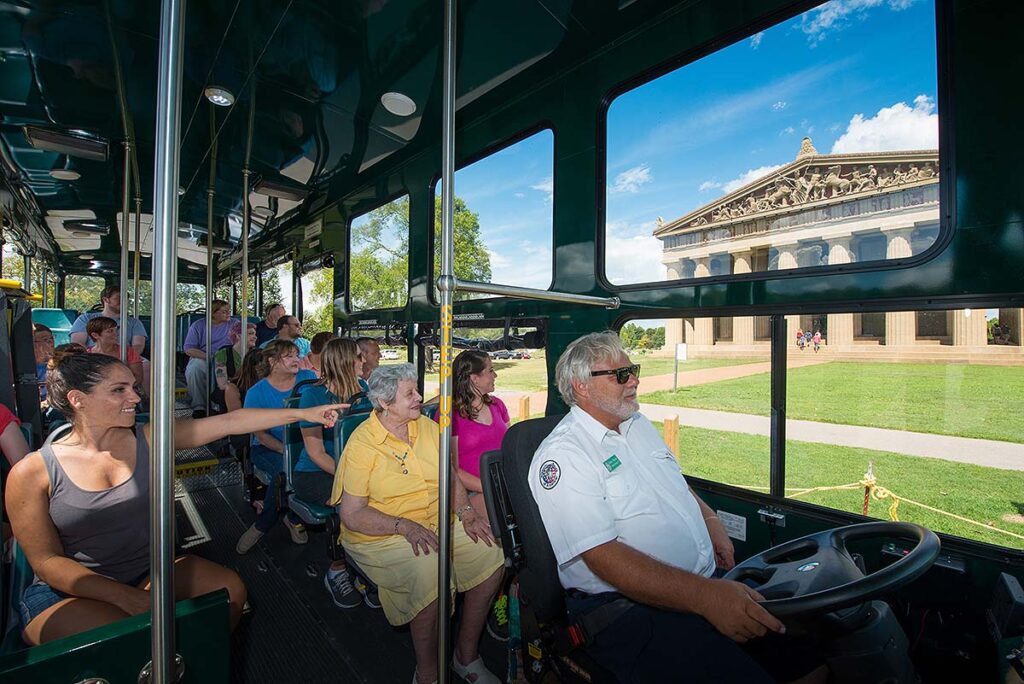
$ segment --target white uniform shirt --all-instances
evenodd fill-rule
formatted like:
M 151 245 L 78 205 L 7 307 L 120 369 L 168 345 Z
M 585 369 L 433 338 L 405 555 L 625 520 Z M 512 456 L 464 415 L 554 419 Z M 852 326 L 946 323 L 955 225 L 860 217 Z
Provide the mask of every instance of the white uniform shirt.
M 618 432 L 610 430 L 580 408 L 575 406 L 538 448 L 529 468 L 529 484 L 541 514 L 557 561 L 561 585 L 592 594 L 616 590 L 590 571 L 580 554 L 615 539 L 665 564 L 703 576 L 712 576 L 715 566 L 713 548 L 701 510 L 686 481 L 675 458 L 649 419 L 637 413 L 622 423 Z

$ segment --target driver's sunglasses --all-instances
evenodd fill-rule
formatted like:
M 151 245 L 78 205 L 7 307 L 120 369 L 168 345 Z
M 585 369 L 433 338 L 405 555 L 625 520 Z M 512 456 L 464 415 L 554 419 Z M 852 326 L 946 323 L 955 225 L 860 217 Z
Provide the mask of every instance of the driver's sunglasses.
M 622 385 L 628 382 L 630 375 L 635 376 L 639 381 L 641 365 L 637 364 L 632 365 L 616 369 L 591 371 L 591 377 L 610 375 L 614 375 L 618 384 Z

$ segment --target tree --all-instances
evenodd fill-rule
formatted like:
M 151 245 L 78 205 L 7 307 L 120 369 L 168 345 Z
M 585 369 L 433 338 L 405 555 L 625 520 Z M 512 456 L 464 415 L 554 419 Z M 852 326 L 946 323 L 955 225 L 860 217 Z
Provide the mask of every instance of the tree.
M 353 228 L 350 276 L 350 294 L 354 310 L 402 307 L 408 297 L 409 201 L 406 197 L 372 211 L 366 222 Z M 492 277 L 489 254 L 482 240 L 478 215 L 469 210 L 463 199 L 456 197 L 454 203 L 455 273 L 460 279 L 486 281 Z M 440 198 L 435 198 L 435 236 L 440 234 Z M 438 276 L 440 267 L 440 247 L 438 239 L 435 245 L 434 276 Z M 468 293 L 462 293 L 457 299 L 468 299 Z
M 303 328 L 305 337 L 310 338 L 318 332 L 330 332 L 334 330 L 333 313 L 334 292 L 333 288 L 334 268 L 321 268 L 310 275 L 311 286 L 309 296 L 311 303 L 309 311 L 304 312 Z

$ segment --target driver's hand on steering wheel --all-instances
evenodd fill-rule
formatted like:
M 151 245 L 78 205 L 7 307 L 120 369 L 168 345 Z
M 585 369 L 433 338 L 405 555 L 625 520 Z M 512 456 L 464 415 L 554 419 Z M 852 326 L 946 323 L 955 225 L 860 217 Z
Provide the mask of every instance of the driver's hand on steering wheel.
M 706 619 L 722 634 L 739 643 L 743 643 L 751 639 L 762 636 L 769 631 L 785 633 L 785 626 L 758 603 L 765 600 L 758 592 L 739 582 L 721 579 L 711 579 L 707 581 L 702 609 L 698 612 Z

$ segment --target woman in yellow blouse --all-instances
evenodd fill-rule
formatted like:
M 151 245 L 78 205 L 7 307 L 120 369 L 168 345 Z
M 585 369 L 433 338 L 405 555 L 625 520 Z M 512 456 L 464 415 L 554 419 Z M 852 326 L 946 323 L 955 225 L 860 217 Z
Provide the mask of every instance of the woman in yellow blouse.
M 369 378 L 369 397 L 375 411 L 349 438 L 337 468 L 330 502 L 341 505 L 342 540 L 346 550 L 379 589 L 382 607 L 391 625 L 409 624 L 417 663 L 414 681 L 424 684 L 437 680 L 436 637 L 437 603 L 438 500 L 439 440 L 437 424 L 420 414 L 422 397 L 417 393 L 415 368 L 409 363 L 378 367 Z M 475 512 L 461 483 L 452 473 L 452 508 L 461 522 L 453 528 L 453 578 L 456 591 L 465 592 L 462 616 L 452 667 L 461 677 L 476 684 L 499 684 L 500 680 L 485 667 L 478 653 L 479 641 L 492 600 L 502 581 L 503 556 L 496 544 L 486 519 Z

